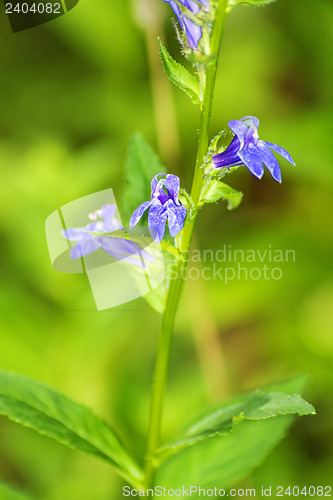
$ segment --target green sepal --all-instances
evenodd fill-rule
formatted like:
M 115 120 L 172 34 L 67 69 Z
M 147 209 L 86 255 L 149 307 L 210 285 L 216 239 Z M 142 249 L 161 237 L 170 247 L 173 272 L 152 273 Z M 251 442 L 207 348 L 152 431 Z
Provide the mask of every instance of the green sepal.
M 195 208 L 194 205 L 191 195 L 184 189 L 182 187 L 180 190 L 179 197 L 179 201 L 184 205 L 188 212 L 186 217 L 188 217 L 188 213 Z
M 207 203 L 214 203 L 222 199 L 227 201 L 227 206 L 228 210 L 232 210 L 238 207 L 241 202 L 243 197 L 243 193 L 236 190 L 230 186 L 218 180 L 209 180 L 205 186 L 204 186 L 200 201 L 200 205 Z
M 197 52 L 193 52 L 185 53 L 185 57 L 193 64 L 198 64 L 207 66 L 207 65 L 211 63 L 217 59 L 216 55 L 206 55 L 199 53 L 201 52 L 195 51 Z
M 201 104 L 201 91 L 199 82 L 197 78 L 192 74 L 183 66 L 180 63 L 176 62 L 168 52 L 160 40 L 159 41 L 159 45 L 161 58 L 164 70 L 169 79 L 189 96 L 194 104 Z

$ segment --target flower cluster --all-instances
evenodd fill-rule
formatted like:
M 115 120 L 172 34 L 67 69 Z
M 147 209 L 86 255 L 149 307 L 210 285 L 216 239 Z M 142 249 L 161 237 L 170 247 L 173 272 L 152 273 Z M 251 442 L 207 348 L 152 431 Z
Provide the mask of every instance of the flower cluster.
M 148 225 L 152 237 L 157 243 L 161 242 L 164 236 L 166 227 L 166 223 L 168 220 L 168 226 L 171 237 L 175 237 L 183 228 L 187 210 L 179 200 L 180 180 L 176 175 L 162 173 L 155 176 L 151 183 L 151 200 L 142 203 L 133 213 L 130 220 L 130 228 L 132 229 L 140 220 L 147 209 L 149 208 L 148 219 Z
M 190 19 L 181 9 L 179 5 L 180 4 L 186 8 L 190 12 L 196 15 L 199 13 L 200 9 L 199 3 L 204 6 L 208 5 L 209 0 L 198 0 L 198 2 L 191 0 L 178 0 L 178 4 L 176 0 L 163 0 L 169 3 L 177 17 L 179 23 L 182 30 L 185 31 L 187 41 L 190 47 L 194 50 L 198 48 L 198 44 L 202 36 L 202 31 L 201 27 Z
M 264 164 L 272 176 L 277 182 L 281 182 L 281 172 L 279 164 L 272 150 L 279 154 L 292 164 L 296 165 L 288 152 L 283 148 L 273 143 L 261 140 L 260 141 L 258 132 L 259 124 L 259 120 L 251 116 L 247 116 L 239 120 L 232 120 L 228 123 L 229 127 L 235 135 L 229 146 L 222 152 L 213 156 L 212 161 L 213 167 L 218 168 L 228 168 L 242 165 L 244 164 L 254 176 L 261 180 L 264 173 Z
M 77 228 L 64 229 L 61 234 L 68 240 L 72 241 L 76 241 L 70 252 L 70 258 L 75 259 L 83 257 L 95 251 L 100 248 L 118 260 L 124 260 L 130 264 L 142 266 L 141 261 L 130 256 L 134 254 L 145 254 L 145 258 L 151 258 L 147 253 L 142 251 L 140 247 L 128 239 L 108 236 L 103 236 L 103 233 L 107 234 L 119 230 L 125 230 L 120 222 L 115 218 L 116 206 L 114 203 L 113 205 L 106 204 L 101 209 L 89 214 L 90 220 L 96 221 L 89 224 L 85 227 Z

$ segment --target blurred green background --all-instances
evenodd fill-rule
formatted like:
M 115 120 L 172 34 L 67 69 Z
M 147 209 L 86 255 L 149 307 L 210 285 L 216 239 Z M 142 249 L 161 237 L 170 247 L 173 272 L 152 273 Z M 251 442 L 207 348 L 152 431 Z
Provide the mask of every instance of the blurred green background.
M 92 408 L 116 427 L 131 450 L 140 458 L 144 451 L 152 376 L 160 318 L 142 299 L 98 314 L 86 276 L 55 273 L 50 263 L 44 231 L 45 218 L 60 206 L 90 193 L 112 187 L 117 199 L 121 199 L 126 146 L 132 133 L 139 130 L 161 154 L 169 170 L 182 176 L 182 184 L 189 189 L 195 153 L 198 111 L 180 91 L 169 88 L 158 59 L 156 33 L 164 38 L 171 53 L 179 53 L 170 19 L 171 9 L 159 0 L 150 0 L 157 12 L 151 17 L 132 7 L 138 1 L 82 0 L 76 8 L 59 19 L 27 31 L 12 34 L 2 5 L 0 23 L 1 109 L 0 132 L 0 192 L 1 312 L 0 367 L 44 382 Z M 297 164 L 295 169 L 281 159 L 283 183 L 278 186 L 266 171 L 263 181 L 256 180 L 244 167 L 227 181 L 244 192 L 244 201 L 236 212 L 227 212 L 223 204 L 209 206 L 199 217 L 195 245 L 203 251 L 231 244 L 233 249 L 294 249 L 297 261 L 282 264 L 282 280 L 187 281 L 174 338 L 164 427 L 166 439 L 178 434 L 190 417 L 211 402 L 304 372 L 311 375 L 305 396 L 317 408 L 318 416 L 297 419 L 289 435 L 243 485 L 329 485 L 333 466 L 332 443 L 333 328 L 332 233 L 333 157 L 332 125 L 333 69 L 333 4 L 331 0 L 281 0 L 265 8 L 238 7 L 228 17 L 219 70 L 211 129 L 213 137 L 231 119 L 253 114 L 261 119 L 261 137 L 289 149 Z M 45 500 L 102 500 L 121 497 L 121 482 L 108 466 L 66 448 L 0 417 L 0 479 Z

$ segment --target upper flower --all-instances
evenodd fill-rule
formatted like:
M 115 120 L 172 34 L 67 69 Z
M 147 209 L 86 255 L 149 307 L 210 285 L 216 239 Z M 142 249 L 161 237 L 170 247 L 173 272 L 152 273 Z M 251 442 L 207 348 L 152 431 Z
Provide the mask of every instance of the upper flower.
M 89 214 L 90 220 L 96 221 L 89 224 L 85 227 L 79 228 L 74 228 L 63 230 L 61 234 L 68 240 L 78 242 L 71 248 L 70 255 L 71 259 L 77 259 L 85 256 L 100 248 L 117 259 L 126 261 L 134 265 L 142 265 L 140 260 L 128 256 L 138 253 L 141 257 L 143 252 L 147 257 L 147 253 L 142 251 L 139 246 L 127 239 L 100 235 L 95 236 L 93 233 L 109 233 L 118 230 L 124 229 L 120 222 L 115 218 L 116 206 L 114 203 L 113 205 L 105 204 L 101 209 Z M 99 218 L 103 220 L 96 220 Z
M 130 228 L 132 229 L 139 221 L 142 217 L 145 211 L 149 208 L 148 219 L 148 226 L 153 239 L 159 243 L 163 238 L 165 233 L 166 223 L 168 219 L 169 234 L 174 238 L 182 229 L 184 225 L 184 221 L 187 211 L 178 199 L 180 187 L 180 179 L 174 175 L 161 173 L 156 175 L 151 182 L 151 200 L 145 202 L 138 207 L 133 213 L 130 220 Z
M 281 182 L 281 173 L 279 164 L 271 150 L 272 150 L 284 157 L 289 163 L 296 165 L 289 153 L 283 148 L 273 143 L 261 140 L 260 141 L 258 132 L 259 124 L 259 120 L 251 116 L 247 116 L 239 120 L 232 120 L 228 123 L 229 127 L 235 135 L 227 149 L 221 153 L 217 154 L 212 157 L 212 163 L 215 168 L 227 168 L 237 166 L 244 164 L 254 176 L 261 179 L 264 173 L 264 164 L 270 172 L 272 176 L 277 182 Z
M 193 49 L 197 49 L 200 40 L 202 36 L 202 28 L 186 16 L 182 11 L 176 0 L 163 0 L 169 3 L 178 19 L 181 29 L 186 32 L 186 36 L 189 46 Z M 200 7 L 196 1 L 192 0 L 179 0 L 177 1 L 195 15 L 199 13 Z M 203 5 L 207 5 L 209 2 L 209 0 L 197 0 Z

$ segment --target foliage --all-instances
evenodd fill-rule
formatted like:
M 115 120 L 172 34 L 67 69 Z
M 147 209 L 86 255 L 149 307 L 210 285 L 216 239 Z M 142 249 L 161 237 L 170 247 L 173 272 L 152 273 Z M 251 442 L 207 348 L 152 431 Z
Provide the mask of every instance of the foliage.
M 48 436 L 73 449 L 95 456 L 111 464 L 123 477 L 140 479 L 140 473 L 124 448 L 114 430 L 103 421 L 97 417 L 88 409 L 75 403 L 64 396 L 38 383 L 21 376 L 0 372 L 0 414 L 4 415 L 24 426 L 29 427 L 44 435 Z
M 270 392 L 270 389 L 255 392 L 249 395 L 242 396 L 220 406 L 191 426 L 182 439 L 160 449 L 157 457 L 158 461 L 162 461 L 158 479 L 160 483 L 174 488 L 184 485 L 199 484 L 203 487 L 213 484 L 221 488 L 228 488 L 250 473 L 252 469 L 259 465 L 276 444 L 284 437 L 288 428 L 292 422 L 291 418 L 286 416 L 291 414 L 306 415 L 315 413 L 314 408 L 297 395 L 288 393 L 292 390 L 299 391 L 303 384 L 302 379 L 296 379 L 289 383 L 274 387 L 274 391 L 278 390 L 282 392 Z
M 219 407 L 192 425 L 183 438 L 158 450 L 155 459 L 160 468 L 157 483 L 172 487 L 194 484 L 196 478 L 202 486 L 215 480 L 218 486 L 227 487 L 250 472 L 282 438 L 292 420 L 281 417 L 290 414 L 306 415 L 315 413 L 314 408 L 297 395 L 286 392 L 271 392 L 267 390 L 240 397 Z M 115 432 L 102 420 L 95 416 L 91 411 L 60 394 L 38 383 L 21 376 L 0 372 L 0 413 L 21 424 L 58 441 L 68 447 L 94 456 L 107 462 L 115 468 L 119 474 L 133 485 L 140 487 L 142 474 L 121 443 Z M 217 473 L 216 463 L 221 466 L 229 463 L 236 464 L 231 470 L 224 466 L 224 474 Z M 294 383 L 286 385 L 288 390 L 301 388 L 297 379 Z M 258 423 L 244 426 L 244 421 L 253 421 Z M 267 419 L 272 419 L 272 424 L 265 424 Z M 281 391 L 287 388 L 280 386 Z M 227 437 L 232 432 L 232 438 Z M 243 430 L 238 430 L 239 425 Z
M 199 104 L 201 101 L 201 91 L 199 83 L 196 77 L 191 73 L 183 66 L 180 63 L 176 62 L 168 52 L 160 40 L 159 41 L 160 53 L 164 70 L 167 76 L 171 81 L 188 95 L 194 104 Z

